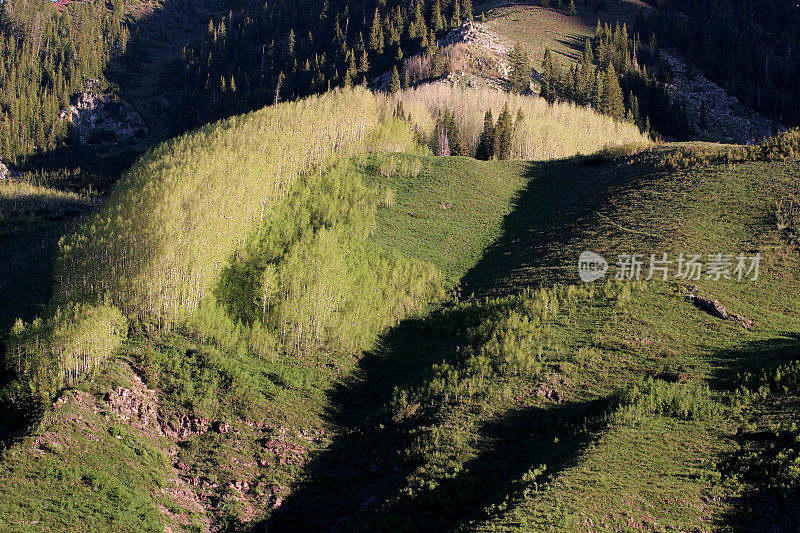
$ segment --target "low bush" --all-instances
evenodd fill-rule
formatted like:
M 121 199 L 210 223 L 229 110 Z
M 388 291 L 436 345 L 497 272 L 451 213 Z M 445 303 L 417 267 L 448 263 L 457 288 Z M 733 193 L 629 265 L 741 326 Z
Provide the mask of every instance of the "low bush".
M 723 406 L 715 400 L 706 382 L 693 382 L 689 383 L 669 382 L 658 379 L 649 378 L 639 384 L 634 385 L 620 393 L 619 399 L 619 405 L 612 415 L 612 421 L 616 423 L 628 423 L 637 421 L 641 416 L 654 415 L 662 415 L 675 417 L 684 420 L 692 420 L 711 421 L 719 419 L 723 413 Z

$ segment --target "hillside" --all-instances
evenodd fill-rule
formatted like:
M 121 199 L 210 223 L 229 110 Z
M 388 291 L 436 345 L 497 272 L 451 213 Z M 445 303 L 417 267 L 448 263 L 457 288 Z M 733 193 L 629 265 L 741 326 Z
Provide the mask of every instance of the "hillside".
M 311 525 L 337 524 L 337 529 L 416 530 L 421 524 L 432 529 L 595 530 L 627 526 L 648 529 L 700 529 L 735 525 L 745 514 L 758 523 L 786 524 L 792 518 L 793 484 L 765 486 L 760 474 L 738 470 L 757 467 L 761 452 L 756 441 L 766 422 L 754 413 L 775 411 L 772 432 L 788 432 L 794 416 L 777 406 L 794 400 L 792 362 L 797 347 L 797 255 L 775 224 L 775 201 L 796 188 L 797 163 L 700 164 L 677 172 L 664 163 L 684 151 L 721 149 L 701 146 L 673 147 L 610 161 L 578 160 L 530 165 L 527 184 L 504 221 L 502 235 L 462 280 L 465 289 L 506 296 L 465 300 L 435 311 L 422 320 L 407 321 L 385 335 L 381 348 L 362 362 L 360 379 L 332 395 L 338 406 L 336 419 L 348 429 L 311 466 L 300 491 L 286 501 L 270 526 L 284 531 Z M 681 280 L 576 285 L 576 259 L 583 249 L 595 250 L 608 257 L 641 250 L 643 254 L 740 250 L 765 254 L 757 282 Z M 689 294 L 712 296 L 741 318 L 719 319 L 694 306 Z M 788 387 L 757 388 L 788 371 L 779 381 Z M 788 514 L 767 515 L 772 502 Z M 374 406 L 363 407 L 363 398 L 375 398 Z M 737 442 L 749 449 L 747 454 L 738 453 Z
M 90 481 L 77 493 L 72 482 L 41 496 L 67 502 L 94 527 L 118 521 L 169 522 L 247 520 L 264 516 L 263 496 L 282 499 L 310 451 L 303 444 L 288 457 L 281 455 L 288 436 L 328 434 L 326 390 L 355 371 L 359 353 L 373 347 L 384 330 L 437 304 L 498 236 L 502 214 L 510 211 L 513 195 L 523 187 L 525 163 L 501 161 L 478 164 L 471 158 L 434 159 L 420 142 L 435 143 L 420 125 L 434 120 L 438 99 L 424 117 L 428 100 L 414 93 L 402 94 L 416 118 L 393 116 L 394 101 L 359 88 L 268 108 L 207 127 L 164 144 L 142 157 L 114 187 L 106 203 L 72 234 L 59 241 L 52 298 L 39 319 L 15 322 L 7 341 L 4 428 L 9 438 L 23 437 L 6 451 L 6 506 L 2 514 L 18 526 L 28 513 L 22 503 L 31 497 L 27 482 L 12 472 L 41 472 L 25 479 L 48 479 L 50 457 L 35 450 L 87 451 L 71 439 L 86 437 L 100 457 L 88 464 L 77 456 L 66 458 Z M 573 120 L 609 133 L 600 140 L 587 134 L 581 146 L 557 143 L 566 155 L 645 139 L 628 125 L 619 126 L 589 110 L 569 106 L 543 107 L 536 99 L 481 92 L 487 106 L 509 105 L 514 114 L 567 127 Z M 39 209 L 90 200 L 14 182 L 3 185 L 10 208 L 20 204 L 18 224 L 34 224 Z M 112 472 L 128 452 L 115 444 L 127 443 L 153 460 L 131 475 L 153 481 L 122 491 L 121 502 L 87 508 L 84 491 L 98 490 L 112 500 L 127 483 Z M 249 470 L 210 459 L 222 443 L 204 439 L 227 434 Z M 524 135 L 524 122 L 517 121 L 513 137 L 523 150 L 541 150 L 543 139 Z M 89 422 L 87 433 L 60 430 L 65 416 Z M 253 468 L 275 463 L 264 456 L 263 441 L 276 435 L 276 468 Z M 421 226 L 411 241 L 398 238 L 396 231 L 408 234 L 408 212 Z M 203 511 L 196 517 L 178 496 L 188 490 Z M 452 108 L 456 124 L 469 124 L 472 111 Z M 54 527 L 63 515 L 44 511 L 39 520 Z M 440 191 L 442 200 L 429 206 L 428 195 Z M 567 128 L 551 130 L 549 139 L 558 139 Z M 7 312 L 33 313 L 12 303 Z M 43 457 L 42 466 L 16 464 Z M 433 250 L 449 241 L 450 250 Z M 407 155 L 384 155 L 390 149 Z
M 689 50 L 700 57 L 687 58 L 685 43 L 692 38 L 674 39 L 675 28 L 665 29 L 670 20 L 686 18 L 683 14 L 673 14 L 671 4 L 663 3 L 661 10 L 654 9 L 651 3 L 631 0 L 614 0 L 601 2 L 576 2 L 576 15 L 568 15 L 565 1 L 559 9 L 554 1 L 549 6 L 515 3 L 487 2 L 476 4 L 476 12 L 484 14 L 486 31 L 506 50 L 510 50 L 514 43 L 521 43 L 533 59 L 534 77 L 541 81 L 545 73 L 541 63 L 546 49 L 551 50 L 556 64 L 568 69 L 581 63 L 586 40 L 595 40 L 598 21 L 611 27 L 624 26 L 631 35 L 639 34 L 638 55 L 640 63 L 650 55 L 650 41 L 655 37 L 658 54 L 670 68 L 664 69 L 659 61 L 649 63 L 646 67 L 665 83 L 670 96 L 684 105 L 691 127 L 688 131 L 656 130 L 681 140 L 693 139 L 716 142 L 748 143 L 768 137 L 782 128 L 780 123 L 754 111 L 752 103 L 744 105 L 739 101 L 753 98 L 738 87 L 738 92 L 718 77 L 709 79 L 694 61 L 702 58 L 703 52 Z M 693 21 L 696 33 L 707 37 L 717 25 L 709 22 L 706 17 L 699 15 Z M 709 55 L 716 52 L 715 46 L 708 44 Z M 560 97 L 570 98 L 569 94 L 559 94 Z M 741 76 L 751 76 L 746 71 Z
M 185 136 L 145 156 L 117 186 L 106 206 L 61 247 L 61 274 L 53 303 L 65 309 L 41 324 L 15 328 L 5 359 L 18 378 L 5 397 L 35 424 L 2 453 L 2 518 L 10 529 L 72 529 L 73 516 L 91 530 L 126 524 L 139 530 L 239 528 L 266 520 L 271 529 L 473 529 L 609 526 L 620 523 L 689 529 L 727 523 L 761 498 L 791 498 L 793 485 L 764 486 L 747 455 L 737 454 L 732 438 L 762 454 L 756 439 L 766 418 L 755 413 L 773 412 L 775 432 L 791 431 L 793 416 L 777 407 L 794 397 L 792 366 L 762 377 L 740 374 L 790 363 L 797 341 L 797 254 L 776 222 L 776 203 L 796 193 L 797 162 L 787 159 L 793 141 L 760 151 L 701 144 L 624 149 L 537 163 L 426 156 L 402 121 L 381 122 L 378 103 L 365 91 L 353 91 L 260 111 Z M 762 253 L 759 280 L 615 281 L 580 284 L 574 265 L 585 248 L 613 258 L 620 253 Z M 316 145 L 338 138 L 325 163 L 279 163 L 291 185 L 265 202 L 247 189 L 266 182 L 217 168 L 260 170 L 251 158 L 273 157 L 259 145 L 259 131 L 279 124 L 284 112 L 301 118 L 306 109 L 335 120 Z M 102 361 L 95 367 L 77 367 L 61 381 L 40 380 L 49 363 L 32 345 L 55 336 L 88 346 L 83 353 Z M 137 256 L 138 264 L 118 253 L 177 232 L 185 239 L 151 247 L 163 255 Z M 717 298 L 736 319 L 720 320 L 693 305 L 687 294 Z M 187 272 L 205 274 L 182 289 L 169 257 L 196 258 Z M 97 270 L 92 241 L 102 242 L 110 265 L 144 277 Z M 240 219 L 216 215 L 243 201 L 252 204 Z M 140 205 L 144 218 L 127 225 L 125 210 Z M 110 305 L 123 309 L 131 326 L 121 334 L 118 313 Z M 785 383 L 788 388 L 757 388 L 761 378 Z M 170 209 L 156 207 L 164 201 L 185 211 L 172 222 Z M 215 249 L 227 267 L 211 267 Z M 359 132 L 348 149 L 343 131 Z M 381 154 L 388 147 L 412 154 Z M 785 228 L 797 223 L 780 215 Z M 213 200 L 214 214 L 202 209 Z
M 502 2 L 491 0 L 242 2 L 230 0 L 0 0 L 0 150 L 0 219 L 0 532 L 445 531 L 795 531 L 800 517 L 800 130 L 783 128 L 796 123 L 796 25 L 800 11 L 777 0 L 704 2 L 617 0 Z

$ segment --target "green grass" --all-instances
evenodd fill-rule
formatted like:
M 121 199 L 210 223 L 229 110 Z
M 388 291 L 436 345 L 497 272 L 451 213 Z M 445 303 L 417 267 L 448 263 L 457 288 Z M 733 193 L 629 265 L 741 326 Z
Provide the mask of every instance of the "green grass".
M 147 459 L 125 474 L 144 480 L 115 500 L 104 494 L 103 512 L 84 502 L 88 489 L 60 489 L 54 464 L 87 469 L 93 475 L 111 475 L 109 465 L 127 461 L 127 435 L 141 446 L 162 440 L 132 429 L 88 458 L 76 454 L 80 425 L 57 409 L 24 440 L 6 450 L 0 477 L 9 496 L 3 502 L 12 527 L 21 527 L 36 485 L 48 486 L 34 501 L 62 501 L 78 509 L 89 529 L 102 529 L 108 519 L 140 521 L 139 529 L 171 519 L 183 523 L 204 519 L 234 526 L 266 518 L 272 531 L 332 526 L 350 530 L 456 530 L 706 529 L 733 526 L 752 500 L 738 497 L 763 491 L 758 465 L 776 464 L 789 476 L 793 467 L 776 454 L 757 440 L 757 433 L 780 422 L 779 434 L 789 439 L 795 417 L 792 390 L 745 401 L 733 393 L 743 379 L 737 375 L 790 361 L 800 348 L 798 255 L 775 219 L 776 201 L 796 192 L 797 162 L 695 163 L 676 169 L 670 156 L 679 148 L 668 146 L 619 158 L 585 157 L 545 162 L 477 162 L 472 159 L 401 155 L 361 156 L 350 170 L 382 194 L 371 241 L 389 252 L 431 262 L 461 294 L 391 327 L 367 353 L 322 347 L 270 357 L 253 355 L 244 346 L 222 347 L 183 332 L 134 327 L 125 355 L 152 388 L 166 417 L 193 415 L 232 426 L 230 433 L 209 432 L 161 445 L 176 448 L 186 480 L 194 476 L 217 485 L 194 487 L 198 496 L 222 503 L 198 512 L 160 492 L 163 482 L 178 475 L 173 464 Z M 702 294 L 711 294 L 731 311 L 755 321 L 753 330 L 710 316 L 687 302 L 684 281 L 578 284 L 577 255 L 589 248 L 612 260 L 620 253 L 762 253 L 764 257 L 758 282 L 691 281 Z M 127 374 L 111 364 L 88 387 L 96 403 Z M 46 506 L 36 515 L 41 529 L 61 527 L 63 508 Z M 37 438 L 62 434 L 69 447 L 47 446 L 44 455 L 30 453 Z M 153 514 L 153 501 L 176 508 L 175 518 Z M 737 455 L 734 434 L 743 423 L 746 455 Z M 109 421 L 84 408 L 86 418 L 108 433 Z M 245 480 L 252 489 L 243 496 L 228 486 Z M 684 145 L 686 150 L 725 150 L 710 145 Z M 278 512 L 269 508 L 282 497 Z
M 796 163 L 708 164 L 674 172 L 666 161 L 670 146 L 655 151 L 608 161 L 585 158 L 529 165 L 527 187 L 516 195 L 513 211 L 504 218 L 500 236 L 464 278 L 464 287 L 490 295 L 515 295 L 508 299 L 472 300 L 390 330 L 376 354 L 362 361 L 360 379 L 335 395 L 344 431 L 308 470 L 306 482 L 272 523 L 278 530 L 333 521 L 354 529 L 413 529 L 423 522 L 437 529 L 512 527 L 584 529 L 590 520 L 595 527 L 644 524 L 645 528 L 705 529 L 713 522 L 724 523 L 735 502 L 711 498 L 723 491 L 716 462 L 729 452 L 736 418 L 723 408 L 711 407 L 712 418 L 686 421 L 669 414 L 642 414 L 616 419 L 612 409 L 616 392 L 648 376 L 675 383 L 678 390 L 707 383 L 712 397 L 695 401 L 701 410 L 723 399 L 722 391 L 731 390 L 738 372 L 785 360 L 797 346 L 797 258 L 778 230 L 774 218 L 775 200 L 793 191 Z M 765 255 L 759 282 L 692 281 L 704 293 L 711 293 L 735 313 L 754 319 L 757 326 L 750 332 L 734 321 L 721 321 L 695 308 L 685 297 L 686 289 L 679 281 L 599 286 L 594 293 L 557 291 L 558 310 L 534 319 L 531 325 L 516 322 L 514 309 L 535 309 L 543 296 L 521 292 L 524 288 L 576 282 L 576 257 L 586 248 L 614 257 L 616 253 L 760 251 Z M 499 363 L 514 353 L 508 342 L 515 338 L 540 364 L 518 366 Z M 379 471 L 349 467 L 346 477 L 329 474 L 357 464 L 381 465 Z M 409 235 L 417 220 L 409 216 L 396 235 Z M 668 405 L 676 399 L 665 389 L 653 398 Z M 297 516 L 291 510 L 317 508 L 318 517 Z M 551 477 L 525 474 L 543 463 Z M 537 481 L 537 490 L 524 492 L 524 479 Z M 555 390 L 562 402 L 546 397 Z M 487 328 L 501 335 L 475 333 Z
M 500 236 L 502 217 L 512 212 L 514 198 L 526 187 L 528 163 L 519 161 L 500 161 L 486 162 L 464 157 L 438 158 L 397 154 L 366 159 L 366 182 L 395 190 L 395 205 L 378 210 L 378 222 L 374 237 L 385 248 L 398 251 L 407 256 L 430 262 L 443 272 L 448 284 L 455 284 L 478 261 L 486 248 Z M 402 173 L 403 164 L 420 170 L 417 176 Z M 390 170 L 392 160 L 397 161 L 397 170 Z M 380 174 L 382 164 L 386 175 Z
M 36 430 L 3 452 L 0 468 L 0 527 L 7 531 L 63 531 L 129 529 L 145 531 L 163 531 L 163 518 L 157 506 L 167 504 L 168 499 L 160 492 L 171 484 L 167 441 L 152 434 L 141 432 L 120 421 L 112 413 L 106 419 L 101 396 L 110 383 L 101 381 L 101 386 L 66 392 L 54 410 L 46 414 Z M 126 374 L 116 369 L 115 375 L 119 385 L 131 387 L 125 380 Z
M 519 42 L 524 46 L 532 58 L 534 67 L 538 72 L 545 48 L 550 47 L 559 63 L 577 62 L 583 49 L 585 38 L 593 38 L 597 20 L 606 23 L 626 23 L 630 32 L 638 9 L 650 9 L 645 3 L 634 0 L 606 0 L 608 9 L 604 11 L 596 11 L 596 2 L 586 3 L 579 0 L 575 4 L 579 15 L 572 17 L 566 15 L 566 2 L 563 10 L 552 8 L 543 8 L 538 5 L 504 2 L 495 0 L 475 4 L 474 13 L 485 13 L 488 28 L 494 31 L 511 44 Z

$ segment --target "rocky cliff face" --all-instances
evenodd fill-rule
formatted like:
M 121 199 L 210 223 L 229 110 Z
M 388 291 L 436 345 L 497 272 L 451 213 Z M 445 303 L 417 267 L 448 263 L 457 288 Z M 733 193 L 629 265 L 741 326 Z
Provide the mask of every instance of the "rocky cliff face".
M 147 127 L 138 113 L 126 102 L 108 94 L 99 94 L 93 91 L 91 84 L 87 84 L 86 90 L 79 95 L 75 103 L 62 111 L 60 117 L 62 121 L 66 120 L 70 122 L 80 143 L 98 145 L 126 142 L 143 137 L 147 134 Z

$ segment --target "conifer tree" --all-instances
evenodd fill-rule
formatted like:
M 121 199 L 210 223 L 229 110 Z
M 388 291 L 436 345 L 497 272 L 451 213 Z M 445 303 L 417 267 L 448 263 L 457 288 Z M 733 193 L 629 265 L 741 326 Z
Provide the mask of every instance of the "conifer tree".
M 546 47 L 544 52 L 543 59 L 541 65 L 543 75 L 545 78 L 552 77 L 553 72 L 554 68 L 552 56 L 552 53 L 549 47 Z
M 280 96 L 282 85 L 284 80 L 284 76 L 283 72 L 280 72 L 276 82 L 276 84 L 274 92 L 273 105 L 277 105 L 281 100 Z
M 376 7 L 370 33 L 370 49 L 377 54 L 383 54 L 384 44 L 384 33 L 379 9 Z
M 600 74 L 600 71 L 596 69 L 595 72 L 592 87 L 591 104 L 593 108 L 601 112 L 602 112 L 603 92 L 603 79 Z
M 574 0 L 570 0 L 567 10 L 567 15 L 570 16 L 576 16 L 577 14 L 577 10 L 575 5 Z
M 358 71 L 363 74 L 365 74 L 369 71 L 370 67 L 369 58 L 365 49 L 361 54 Z
M 582 57 L 582 62 L 585 64 L 594 64 L 594 55 L 592 49 L 591 41 L 586 37 L 584 44 L 584 49 Z
M 511 63 L 511 72 L 510 83 L 512 91 L 519 93 L 524 93 L 529 90 L 531 75 L 531 68 L 527 53 L 518 41 L 509 54 L 509 58 Z
M 398 70 L 396 66 L 394 66 L 391 75 L 389 87 L 389 92 L 393 94 L 397 92 L 401 89 L 400 83 L 400 79 Z
M 495 131 L 495 142 L 494 151 L 497 159 L 502 160 L 510 159 L 512 145 L 513 123 L 508 104 L 506 103 L 498 119 Z
M 610 63 L 605 73 L 605 77 L 603 85 L 603 93 L 601 106 L 602 112 L 620 120 L 624 118 L 625 112 L 623 94 L 613 64 Z
M 453 13 L 450 25 L 452 27 L 459 27 L 461 24 L 461 13 L 460 4 L 458 0 L 453 1 Z
M 447 131 L 450 151 L 450 155 L 461 156 L 469 155 L 467 151 L 466 146 L 461 137 L 458 126 L 455 120 L 455 114 L 446 109 L 444 115 L 444 124 Z
M 471 22 L 473 21 L 473 7 L 472 0 L 461 0 L 462 4 L 461 11 L 462 14 L 465 19 Z
M 494 155 L 495 128 L 494 121 L 491 110 L 488 110 L 485 115 L 484 122 L 484 127 L 480 136 L 478 144 L 476 148 L 475 158 L 481 160 L 490 160 Z
M 555 87 L 556 82 L 555 77 L 555 70 L 552 58 L 552 53 L 549 47 L 546 47 L 544 53 L 542 64 L 542 83 L 540 92 L 540 96 L 546 99 L 548 103 L 552 103 L 556 100 Z
M 440 0 L 435 0 L 432 11 L 431 22 L 431 28 L 434 32 L 438 32 L 444 29 L 444 20 L 442 15 L 441 6 Z

